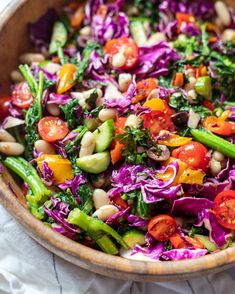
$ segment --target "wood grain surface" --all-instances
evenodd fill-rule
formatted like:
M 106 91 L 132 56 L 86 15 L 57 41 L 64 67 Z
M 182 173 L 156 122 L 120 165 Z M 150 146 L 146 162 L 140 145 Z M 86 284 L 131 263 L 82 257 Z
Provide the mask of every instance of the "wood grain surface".
M 219 272 L 228 268 L 235 264 L 235 247 L 229 248 L 218 253 L 208 255 L 197 259 L 171 262 L 146 262 L 130 260 L 115 256 L 111 256 L 87 247 L 73 241 L 55 232 L 38 220 L 27 210 L 23 194 L 8 172 L 5 170 L 0 176 L 0 201 L 12 215 L 25 229 L 28 234 L 44 247 L 70 262 L 81 267 L 100 274 L 114 278 L 118 278 L 126 280 L 145 281 L 159 281 L 182 280 L 209 274 Z M 27 23 L 34 21 L 47 10 L 48 7 L 60 7 L 66 1 L 60 0 L 49 0 L 45 1 L 37 0 L 12 0 L 7 8 L 0 17 L 0 69 L 1 93 L 9 91 L 9 74 L 12 69 L 16 68 L 19 54 L 27 51 L 30 47 L 27 31 Z M 235 4 L 235 1 L 229 1 L 230 3 Z

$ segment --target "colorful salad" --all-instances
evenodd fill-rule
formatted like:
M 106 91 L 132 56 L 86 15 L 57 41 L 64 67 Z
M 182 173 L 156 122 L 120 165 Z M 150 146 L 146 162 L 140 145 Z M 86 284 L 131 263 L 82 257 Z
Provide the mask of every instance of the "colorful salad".
M 21 184 L 29 209 L 33 215 L 57 232 L 87 246 L 114 255 L 119 255 L 129 258 L 156 261 L 190 259 L 200 257 L 233 246 L 235 239 L 235 41 L 235 11 L 220 1 L 156 0 L 114 1 L 90 0 L 86 2 L 74 1 L 65 7 L 60 18 L 52 8 L 35 23 L 29 25 L 30 38 L 35 48 L 34 52 L 20 55 L 20 68 L 10 73 L 14 83 L 11 96 L 2 96 L 0 102 L 0 115 L 2 122 L 0 133 L 0 148 L 2 164 L 15 174 Z

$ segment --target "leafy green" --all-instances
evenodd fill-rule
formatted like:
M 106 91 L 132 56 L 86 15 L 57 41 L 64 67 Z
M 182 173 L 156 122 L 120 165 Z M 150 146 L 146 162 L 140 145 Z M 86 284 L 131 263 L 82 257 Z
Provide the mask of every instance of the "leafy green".
M 189 232 L 189 236 L 192 237 L 194 237 L 195 234 L 204 235 L 205 233 L 205 229 L 204 231 L 203 227 L 196 227 L 192 226 Z
M 170 98 L 169 105 L 173 108 L 177 109 L 177 111 L 182 112 L 189 112 L 190 109 L 193 109 L 194 112 L 197 113 L 203 118 L 207 116 L 212 114 L 212 112 L 207 108 L 201 105 L 190 104 L 186 97 L 183 94 L 179 93 L 174 93 Z M 200 102 L 200 101 L 201 100 L 197 101 Z
M 78 65 L 78 69 L 76 75 L 76 79 L 77 79 L 79 83 L 83 80 L 85 72 L 89 64 L 89 60 L 92 52 L 95 50 L 98 52 L 101 57 L 103 56 L 103 52 L 99 44 L 92 42 L 94 43 L 90 43 L 84 48 L 82 56 L 83 57 L 81 62 Z
M 36 94 L 34 103 L 30 105 L 30 106 L 26 114 L 25 120 L 26 128 L 26 137 L 25 135 L 26 141 L 26 150 L 25 155 L 26 159 L 31 160 L 33 157 L 33 150 L 35 141 L 37 141 L 40 137 L 38 133 L 37 126 L 37 125 L 39 121 L 42 117 L 42 99 L 44 87 L 44 74 L 41 72 L 39 72 L 39 80 L 37 88 L 37 92 Z
M 141 125 L 137 128 L 133 128 L 127 127 L 125 129 L 125 133 L 117 136 L 115 138 L 116 140 L 125 145 L 125 147 L 122 154 L 124 157 L 126 162 L 131 163 L 138 164 L 142 164 L 146 162 L 147 155 L 146 152 L 143 152 L 139 153 L 137 149 L 138 145 L 146 148 L 150 148 L 151 146 L 155 146 L 157 149 L 157 146 L 153 140 L 152 140 L 148 129 L 142 130 Z
M 71 100 L 65 105 L 64 106 L 60 106 L 60 108 L 63 112 L 66 120 L 70 129 L 73 129 L 77 127 L 79 123 L 79 118 L 78 120 L 77 112 L 78 108 L 81 108 L 80 104 L 78 99 L 75 98 Z
M 96 101 L 98 97 L 97 89 L 96 88 L 92 94 L 91 92 L 91 94 L 86 100 L 86 104 L 87 104 L 89 105 L 91 109 L 95 109 L 96 107 Z
M 81 205 L 80 203 L 78 206 L 84 213 L 88 214 L 92 211 L 93 207 L 92 192 L 90 188 L 85 184 L 83 185 L 81 185 L 77 191 L 78 194 L 81 201 Z
M 65 147 L 65 150 L 68 155 L 70 155 L 74 153 L 75 151 L 77 154 L 76 150 L 83 136 L 88 130 L 85 126 L 79 126 L 78 128 L 73 130 L 70 134 L 73 133 L 77 133 L 77 135 L 73 140 L 68 142 Z
M 60 198 L 62 202 L 67 204 L 69 205 L 69 209 L 73 209 L 77 207 L 78 207 L 78 205 L 70 189 L 66 189 L 68 190 L 61 192 L 54 195 L 55 198 Z
M 150 215 L 150 205 L 144 202 L 143 199 L 142 195 L 140 191 L 138 191 L 137 194 L 137 202 L 136 209 L 139 216 L 144 219 L 149 219 Z
M 139 15 L 138 19 L 141 19 L 145 20 L 146 18 L 154 25 L 158 23 L 160 18 L 159 15 L 158 5 L 158 1 L 156 0 L 149 1 L 143 0 L 134 0 L 134 6 L 138 8 Z M 133 5 L 133 3 L 129 4 L 132 5 Z
M 186 38 L 182 40 L 183 39 L 177 39 L 173 44 L 174 48 L 178 51 L 184 55 L 189 56 L 191 56 L 193 52 L 195 52 L 198 47 L 198 42 L 195 37 L 190 37 L 192 38 Z

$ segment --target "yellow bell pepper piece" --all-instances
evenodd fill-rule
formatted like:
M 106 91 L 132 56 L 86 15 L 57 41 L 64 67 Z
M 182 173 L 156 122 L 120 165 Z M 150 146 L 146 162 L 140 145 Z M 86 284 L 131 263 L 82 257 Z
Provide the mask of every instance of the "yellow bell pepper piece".
M 150 100 L 149 100 L 144 103 L 143 106 L 151 108 L 152 110 L 163 111 L 165 110 L 165 105 L 163 100 L 159 98 L 155 98 Z
M 73 87 L 76 83 L 75 78 L 75 74 L 77 70 L 76 66 L 72 64 L 66 64 L 62 66 L 59 73 L 59 81 L 57 90 L 57 94 L 61 94 L 67 91 Z
M 232 112 L 229 110 L 225 110 L 221 115 L 219 118 L 219 119 L 223 120 L 227 120 Z
M 205 173 L 200 170 L 194 170 L 187 167 L 187 164 L 180 160 L 172 157 L 170 157 L 164 164 L 164 166 L 166 166 L 173 162 L 177 161 L 179 165 L 179 169 L 174 181 L 171 186 L 174 186 L 180 184 L 196 184 L 201 185 L 203 184 L 203 180 L 205 176 Z M 173 177 L 173 169 L 169 169 L 163 174 L 157 174 L 157 177 L 162 180 L 166 181 Z
M 189 137 L 183 137 L 173 134 L 171 134 L 171 136 L 164 140 L 158 141 L 159 144 L 165 145 L 171 147 L 178 147 L 184 145 L 188 143 L 193 139 Z
M 203 180 L 205 176 L 205 172 L 204 174 L 201 170 L 195 170 L 188 168 L 181 174 L 181 175 L 178 180 L 178 183 L 191 184 L 196 184 L 201 185 L 203 184 Z
M 65 182 L 65 180 L 72 180 L 74 177 L 73 171 L 72 169 L 71 162 L 67 159 L 62 158 L 58 155 L 53 155 L 43 154 L 43 155 L 37 158 L 36 161 L 41 172 L 44 161 L 45 163 L 46 161 L 49 167 L 53 172 L 54 174 L 54 184 L 56 185 L 61 184 Z
M 179 169 L 174 181 L 172 184 L 172 186 L 178 185 L 179 181 L 178 183 L 180 177 L 183 173 L 186 168 L 187 168 L 187 164 L 180 160 L 175 158 L 171 157 L 164 163 L 164 166 L 166 166 L 173 162 L 177 161 L 179 165 Z M 170 168 L 163 174 L 157 174 L 157 177 L 161 180 L 166 181 L 172 178 L 173 176 L 173 169 L 170 169 Z

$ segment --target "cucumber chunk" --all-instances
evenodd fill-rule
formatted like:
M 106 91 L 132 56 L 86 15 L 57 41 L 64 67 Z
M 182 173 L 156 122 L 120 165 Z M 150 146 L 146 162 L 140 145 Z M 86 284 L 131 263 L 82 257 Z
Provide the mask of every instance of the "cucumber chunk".
M 61 22 L 55 22 L 53 29 L 53 31 L 51 41 L 49 47 L 49 53 L 52 54 L 56 53 L 57 51 L 58 46 L 59 46 L 63 47 L 66 43 L 67 42 L 68 34 L 64 24 Z
M 211 78 L 208 76 L 198 77 L 197 79 L 195 87 L 196 92 L 205 98 L 205 99 L 210 100 L 211 100 L 212 96 L 212 91 Z
M 76 162 L 76 163 L 83 171 L 94 174 L 98 174 L 105 171 L 108 167 L 110 163 L 110 156 L 109 152 L 101 152 L 103 153 L 98 153 L 91 155 L 85 156 L 77 159 Z
M 208 236 L 201 235 L 197 234 L 195 234 L 194 237 L 199 239 L 203 244 L 208 251 L 212 252 L 217 250 L 218 248 L 215 244 L 210 241 Z
M 123 239 L 129 247 L 133 249 L 137 243 L 139 245 L 144 245 L 146 242 L 145 235 L 141 232 L 137 230 L 134 229 L 127 232 L 123 235 Z
M 108 149 L 113 139 L 114 131 L 115 128 L 114 121 L 111 119 L 105 122 L 93 133 L 95 137 L 96 141 L 95 153 L 96 152 L 102 152 Z

